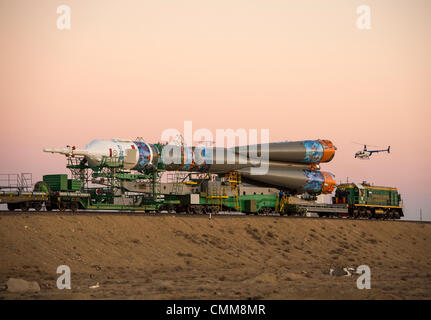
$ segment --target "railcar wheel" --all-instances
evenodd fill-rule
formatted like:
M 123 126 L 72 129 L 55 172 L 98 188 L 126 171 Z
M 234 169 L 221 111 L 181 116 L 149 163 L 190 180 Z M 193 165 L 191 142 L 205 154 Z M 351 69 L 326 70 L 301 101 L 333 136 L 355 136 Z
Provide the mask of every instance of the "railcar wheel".
M 72 211 L 73 212 L 77 212 L 78 210 L 78 203 L 76 202 L 71 202 L 70 204 L 70 208 Z
M 209 207 L 210 212 L 213 214 L 215 214 L 219 212 L 219 208 L 216 206 L 213 206 Z
M 7 206 L 9 211 L 15 211 L 17 209 L 17 205 L 14 203 L 8 203 Z
M 33 203 L 33 207 L 36 211 L 40 211 L 42 207 L 42 203 L 40 202 L 35 202 Z
M 271 208 L 267 207 L 261 207 L 259 211 L 258 210 L 258 214 L 263 215 L 267 215 L 271 212 Z
M 21 204 L 20 202 L 20 207 L 21 211 L 28 211 L 29 209 L 29 204 L 26 202 L 22 202 Z
M 62 202 L 58 202 L 58 207 L 59 211 L 64 212 L 66 209 L 66 203 Z
M 167 206 L 167 210 L 168 214 L 170 214 L 174 213 L 174 206 L 170 204 Z

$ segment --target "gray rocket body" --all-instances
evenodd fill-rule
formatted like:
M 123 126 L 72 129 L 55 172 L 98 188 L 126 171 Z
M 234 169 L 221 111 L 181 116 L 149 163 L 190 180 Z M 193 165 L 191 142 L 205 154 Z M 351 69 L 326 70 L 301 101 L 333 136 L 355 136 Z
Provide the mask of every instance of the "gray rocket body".
M 244 180 L 252 183 L 273 186 L 293 192 L 326 193 L 331 193 L 335 186 L 334 175 L 320 170 L 320 163 L 330 161 L 335 153 L 335 146 L 329 140 L 310 140 L 253 145 L 230 148 L 204 147 L 191 147 L 172 145 L 155 145 L 139 141 L 120 139 L 111 140 L 93 140 L 83 151 L 72 147 L 57 149 L 44 149 L 45 152 L 58 153 L 68 156 L 83 156 L 93 166 L 99 165 L 104 157 L 115 157 L 124 158 L 125 169 L 141 171 L 151 168 L 155 168 L 162 162 L 166 171 L 207 172 L 217 174 L 225 174 L 231 171 L 236 171 L 240 172 Z

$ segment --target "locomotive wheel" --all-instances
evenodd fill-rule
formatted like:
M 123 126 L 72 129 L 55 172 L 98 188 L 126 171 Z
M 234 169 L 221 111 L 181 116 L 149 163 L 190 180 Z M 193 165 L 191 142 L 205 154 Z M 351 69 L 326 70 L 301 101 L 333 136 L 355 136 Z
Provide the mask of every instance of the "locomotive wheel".
M 353 217 L 355 219 L 357 219 L 361 217 L 361 216 L 358 210 L 353 210 L 352 218 Z

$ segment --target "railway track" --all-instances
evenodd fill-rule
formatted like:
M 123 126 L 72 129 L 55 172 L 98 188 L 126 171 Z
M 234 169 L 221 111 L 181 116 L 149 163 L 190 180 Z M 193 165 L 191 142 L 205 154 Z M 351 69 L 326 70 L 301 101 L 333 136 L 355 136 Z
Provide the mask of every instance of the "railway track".
M 69 211 L 18 211 L 0 210 L 0 216 L 26 216 L 30 215 L 35 216 L 97 216 L 103 215 L 126 216 L 164 217 L 171 216 L 176 217 L 199 218 L 206 216 L 210 219 L 210 214 L 198 214 L 176 213 L 152 213 L 136 211 L 125 211 L 103 210 L 80 210 L 75 212 Z M 374 219 L 362 219 L 360 218 L 356 219 L 345 217 L 319 217 L 297 216 L 293 216 L 281 215 L 277 213 L 261 214 L 248 214 L 237 212 L 221 212 L 211 214 L 211 218 L 246 218 L 250 217 L 267 218 L 297 219 L 340 220 L 387 222 L 416 223 L 422 223 L 426 224 L 431 223 L 431 221 L 407 220 L 394 219 L 390 220 Z

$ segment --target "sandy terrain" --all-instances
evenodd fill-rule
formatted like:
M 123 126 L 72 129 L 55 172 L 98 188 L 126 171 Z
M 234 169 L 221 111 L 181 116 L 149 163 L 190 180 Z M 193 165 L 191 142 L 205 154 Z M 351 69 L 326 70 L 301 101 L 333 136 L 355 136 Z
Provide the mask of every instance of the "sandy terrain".
M 39 282 L 41 289 L 39 293 L 20 294 L 0 291 L 1 299 L 217 299 L 431 299 L 431 224 L 393 222 L 279 218 L 275 217 L 217 217 L 210 220 L 206 217 L 162 217 L 119 215 L 35 215 L 25 214 L 0 216 L 0 286 L 11 277 Z M 329 269 L 337 266 L 354 267 L 364 264 L 371 267 L 371 290 L 359 290 L 356 286 L 357 276 L 329 276 Z M 58 265 L 69 265 L 72 273 L 72 290 L 58 290 L 56 286 Z M 94 289 L 89 288 L 97 283 L 101 286 Z

